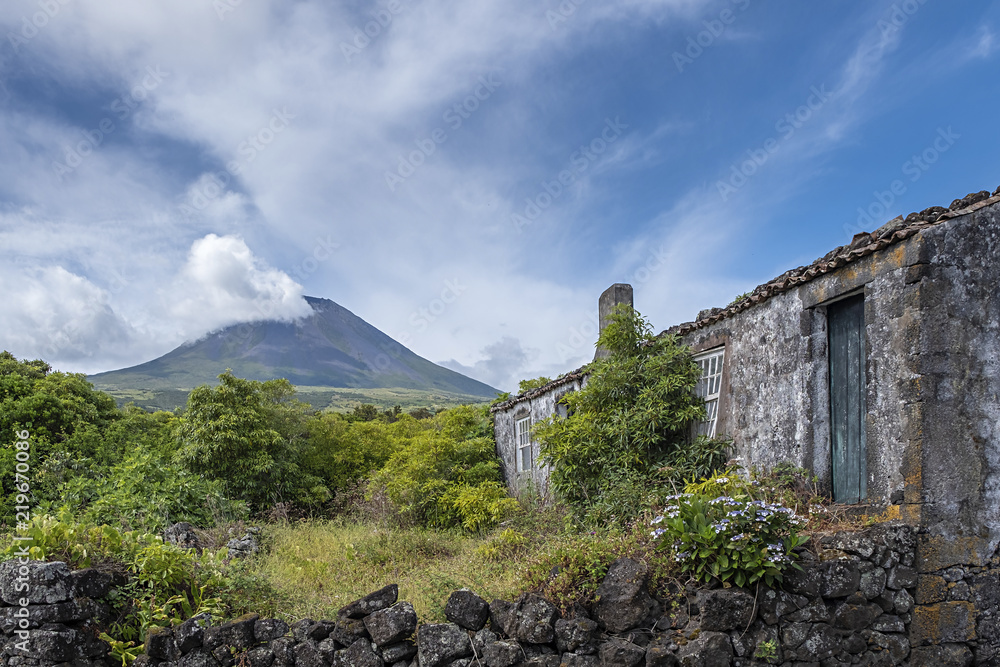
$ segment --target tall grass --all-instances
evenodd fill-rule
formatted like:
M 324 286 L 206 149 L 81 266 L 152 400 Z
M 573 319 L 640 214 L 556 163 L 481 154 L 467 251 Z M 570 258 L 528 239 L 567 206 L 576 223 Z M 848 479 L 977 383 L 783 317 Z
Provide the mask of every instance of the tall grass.
M 444 606 L 451 591 L 466 587 L 487 599 L 516 597 L 525 587 L 524 571 L 511 562 L 500 562 L 484 557 L 482 548 L 489 538 L 455 532 L 417 528 L 396 528 L 334 520 L 271 525 L 265 531 L 268 536 L 267 550 L 252 567 L 267 579 L 282 599 L 281 616 L 290 619 L 306 618 L 334 618 L 338 609 L 348 603 L 390 583 L 398 583 L 400 599 L 412 602 L 421 621 L 439 621 L 444 619 Z

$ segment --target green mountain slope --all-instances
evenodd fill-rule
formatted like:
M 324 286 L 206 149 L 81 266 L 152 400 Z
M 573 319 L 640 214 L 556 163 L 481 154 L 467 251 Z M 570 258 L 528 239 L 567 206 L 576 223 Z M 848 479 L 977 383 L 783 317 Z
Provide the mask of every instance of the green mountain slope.
M 286 378 L 297 386 L 370 389 L 383 388 L 418 390 L 493 399 L 498 392 L 490 386 L 422 358 L 338 304 L 327 299 L 305 297 L 314 310 L 313 316 L 292 322 L 266 321 L 236 325 L 212 333 L 197 341 L 185 344 L 157 359 L 129 368 L 97 374 L 88 378 L 101 390 L 186 390 L 205 383 L 215 384 L 219 374 L 230 368 L 237 376 L 259 380 Z

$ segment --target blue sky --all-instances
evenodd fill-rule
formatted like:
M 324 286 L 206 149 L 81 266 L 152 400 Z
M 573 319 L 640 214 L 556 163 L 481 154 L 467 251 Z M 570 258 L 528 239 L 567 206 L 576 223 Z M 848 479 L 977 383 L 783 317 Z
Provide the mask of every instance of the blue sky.
M 997 128 L 1000 2 L 924 2 L 765 3 L 760 0 L 482 1 L 471 3 L 407 0 L 356 2 L 209 0 L 137 3 L 132 0 L 9 0 L 0 11 L 0 345 L 22 357 L 43 357 L 62 370 L 93 372 L 141 363 L 218 327 L 265 317 L 295 318 L 305 313 L 302 294 L 332 298 L 420 354 L 507 390 L 523 378 L 569 371 L 592 357 L 597 296 L 613 282 L 633 283 L 637 308 L 660 330 L 716 306 L 897 216 L 1000 185 L 1000 133 Z

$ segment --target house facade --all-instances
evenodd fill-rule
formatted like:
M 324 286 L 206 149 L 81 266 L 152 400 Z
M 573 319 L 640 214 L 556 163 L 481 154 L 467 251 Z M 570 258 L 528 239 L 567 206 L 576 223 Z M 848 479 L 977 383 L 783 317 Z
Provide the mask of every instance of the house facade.
M 554 415 L 565 416 L 565 406 L 559 402 L 566 394 L 578 390 L 585 384 L 586 376 L 583 369 L 578 369 L 540 387 L 513 397 L 493 407 L 494 431 L 498 455 L 502 463 L 502 471 L 508 487 L 515 495 L 525 492 L 537 492 L 544 496 L 548 494 L 549 468 L 540 464 L 538 443 L 532 440 L 530 430 L 532 426 Z
M 998 551 L 1000 525 L 1000 188 L 993 195 L 985 191 L 887 223 L 873 233 L 856 234 L 851 243 L 767 282 L 727 308 L 702 311 L 696 320 L 667 329 L 691 348 L 704 373 L 697 391 L 705 400 L 710 419 L 698 426 L 700 432 L 732 438 L 735 456 L 747 467 L 769 468 L 784 461 L 812 470 L 837 503 L 872 506 L 871 512 L 885 511 L 920 529 L 926 567 L 984 563 Z M 585 373 L 578 371 L 494 407 L 497 445 L 511 489 L 520 489 L 524 479 L 544 489 L 548 471 L 537 465 L 537 448 L 522 428 L 555 414 L 560 396 L 583 385 Z M 536 457 L 535 465 L 528 469 L 528 451 Z

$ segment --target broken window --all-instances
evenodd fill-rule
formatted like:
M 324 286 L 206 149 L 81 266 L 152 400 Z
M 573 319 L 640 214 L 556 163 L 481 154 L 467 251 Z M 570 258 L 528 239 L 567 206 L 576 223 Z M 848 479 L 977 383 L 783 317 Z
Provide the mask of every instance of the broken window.
M 528 471 L 532 469 L 533 465 L 533 461 L 530 432 L 531 421 L 530 416 L 516 420 L 515 425 L 515 440 L 517 447 L 517 465 L 518 471 Z
M 722 371 L 725 351 L 725 347 L 719 347 L 694 355 L 693 360 L 701 367 L 702 375 L 696 384 L 695 391 L 696 395 L 705 401 L 706 419 L 696 424 L 694 429 L 695 435 L 705 435 L 711 438 L 715 437 L 721 387 Z

